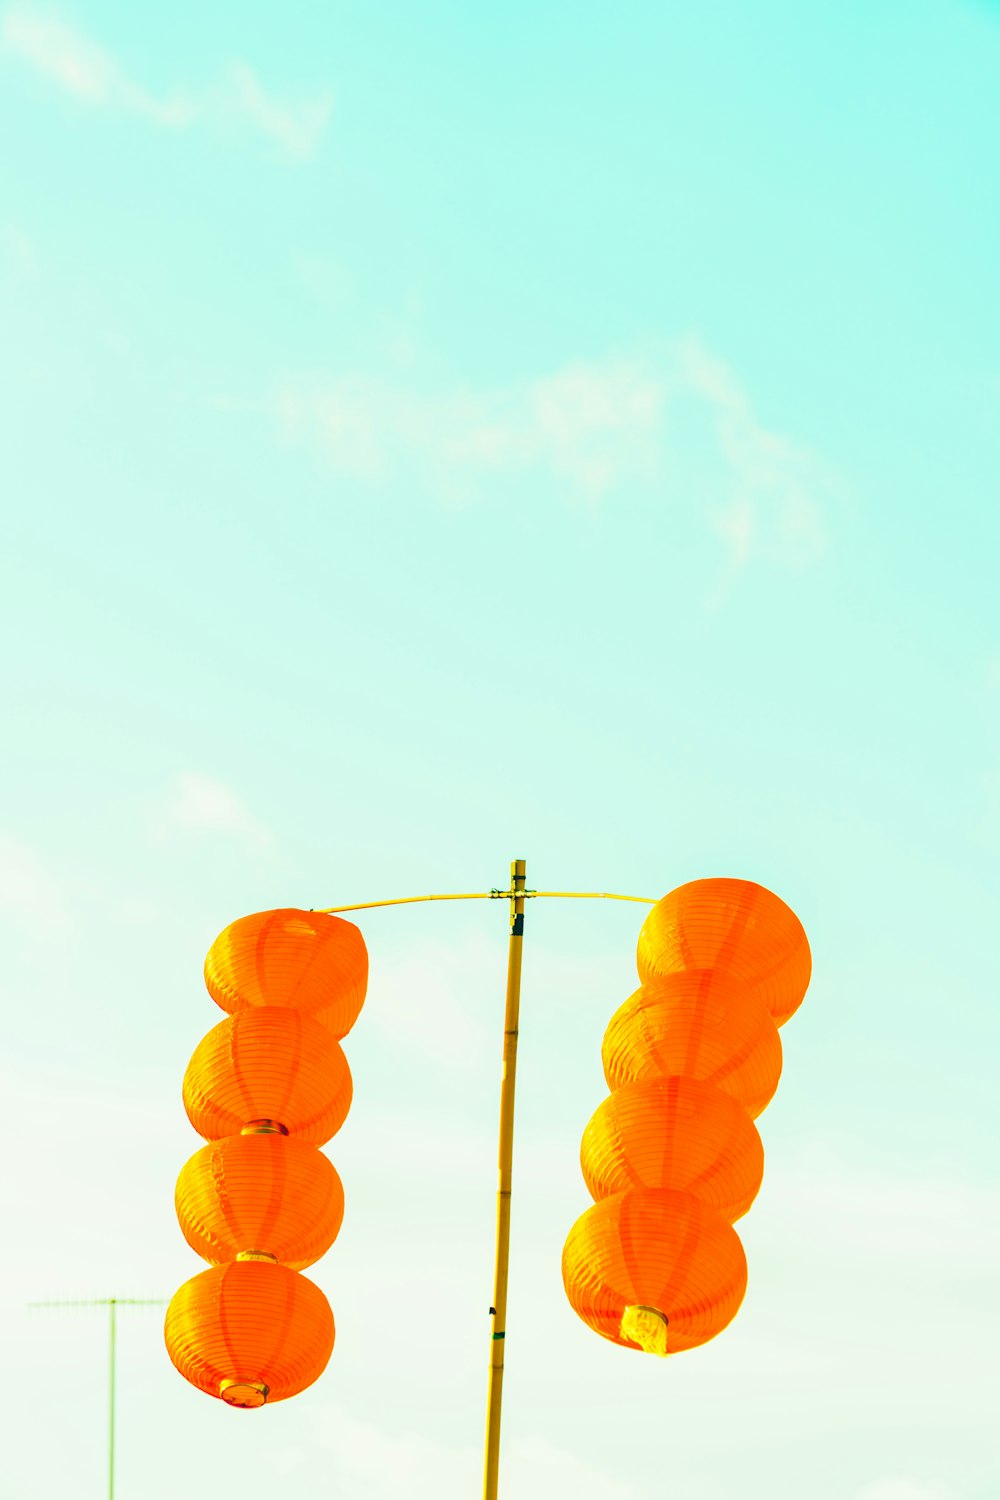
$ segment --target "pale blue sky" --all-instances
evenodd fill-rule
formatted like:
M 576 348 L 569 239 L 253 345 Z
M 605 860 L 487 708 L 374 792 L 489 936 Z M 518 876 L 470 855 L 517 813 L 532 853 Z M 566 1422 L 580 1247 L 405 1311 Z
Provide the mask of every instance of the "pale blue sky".
M 748 876 L 775 888 L 801 915 L 814 947 L 815 984 L 785 1036 L 786 1076 L 760 1127 L 768 1154 L 764 1191 L 742 1226 L 751 1288 L 737 1323 L 707 1348 L 654 1368 L 595 1339 L 566 1306 L 557 1271 L 563 1235 L 588 1202 L 575 1161 L 581 1129 L 602 1096 L 600 1034 L 633 983 L 636 908 L 534 906 L 528 917 L 506 1421 L 508 1494 L 623 1500 L 996 1500 L 1000 1471 L 988 1426 L 1000 1221 L 995 1155 L 996 861 L 1000 840 L 1000 630 L 996 600 L 1000 447 L 1000 6 L 977 3 L 512 5 L 136 6 L 82 2 L 56 10 L 25 2 L 0 8 L 0 473 L 5 661 L 0 887 L 15 1228 L 6 1235 L 14 1500 L 102 1492 L 104 1330 L 88 1317 L 22 1313 L 32 1296 L 168 1295 L 198 1268 L 172 1220 L 173 1177 L 197 1144 L 178 1103 L 183 1065 L 217 1015 L 198 973 L 214 932 L 244 911 L 500 884 L 518 854 L 536 886 L 661 891 L 706 873 Z M 362 923 L 372 956 L 371 998 L 350 1042 L 356 1106 L 330 1150 L 348 1192 L 344 1235 L 314 1273 L 333 1303 L 339 1340 L 327 1377 L 308 1395 L 254 1417 L 235 1416 L 186 1388 L 165 1361 L 155 1311 L 123 1326 L 120 1500 L 199 1500 L 261 1479 L 299 1498 L 475 1495 L 485 1382 L 505 923 L 499 909 L 473 906 L 383 913 Z M 84 1391 L 54 1411 L 43 1376 L 72 1369 Z

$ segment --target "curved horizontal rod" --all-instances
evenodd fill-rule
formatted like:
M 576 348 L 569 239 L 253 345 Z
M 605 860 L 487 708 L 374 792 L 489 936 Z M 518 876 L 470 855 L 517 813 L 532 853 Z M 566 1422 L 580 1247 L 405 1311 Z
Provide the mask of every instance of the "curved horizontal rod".
M 654 905 L 659 898 L 649 898 L 624 894 L 604 892 L 543 891 L 526 892 L 526 895 L 542 897 L 596 899 L 608 899 Z
M 478 892 L 474 893 L 446 894 L 435 894 L 385 900 L 328 908 L 314 909 L 321 914 L 331 914 L 430 901 L 449 901 L 473 899 L 495 899 L 498 893 L 494 892 Z
M 315 909 L 319 914 L 333 914 L 407 904 L 435 901 L 451 901 L 475 899 L 510 899 L 514 892 L 494 889 L 488 892 L 445 894 L 433 894 L 392 899 L 325 908 Z M 525 890 L 522 895 L 526 898 L 539 897 L 544 898 L 609 899 L 654 905 L 657 899 L 607 892 L 540 891 Z

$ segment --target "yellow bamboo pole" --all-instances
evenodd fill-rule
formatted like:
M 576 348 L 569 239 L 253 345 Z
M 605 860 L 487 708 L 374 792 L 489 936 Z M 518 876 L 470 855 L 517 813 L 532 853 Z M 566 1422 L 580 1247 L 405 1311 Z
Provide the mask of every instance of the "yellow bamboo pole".
M 412 903 L 480 899 L 510 899 L 510 925 L 500 1105 L 495 1263 L 493 1301 L 490 1308 L 491 1330 L 483 1493 L 484 1500 L 497 1500 L 508 1277 L 515 1084 L 525 899 L 537 897 L 615 900 L 653 905 L 656 899 L 609 892 L 535 891 L 526 889 L 526 861 L 517 859 L 511 863 L 511 889 L 483 892 L 424 895 L 316 909 L 329 915 Z
M 499 1452 L 509 1259 L 514 1107 L 526 874 L 525 860 L 515 860 L 511 866 L 511 912 L 501 1081 L 495 1263 L 493 1300 L 490 1308 L 491 1330 L 483 1493 L 484 1500 L 498 1500 Z

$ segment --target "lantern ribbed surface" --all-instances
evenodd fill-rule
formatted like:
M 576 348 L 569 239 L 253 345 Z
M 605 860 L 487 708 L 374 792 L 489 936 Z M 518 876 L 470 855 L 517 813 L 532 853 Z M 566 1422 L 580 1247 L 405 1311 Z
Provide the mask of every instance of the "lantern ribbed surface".
M 811 976 L 811 953 L 801 922 L 783 901 L 764 887 L 745 880 L 716 878 L 692 881 L 665 895 L 651 910 L 640 932 L 637 951 L 639 979 L 645 980 L 684 970 L 715 969 L 747 984 L 769 1009 L 779 1027 L 795 1011 L 805 994 Z
M 570 1303 L 579 1316 L 601 1336 L 627 1347 L 638 1347 L 620 1333 L 625 1308 L 636 1305 L 654 1308 L 667 1318 L 667 1350 L 676 1353 L 702 1344 L 725 1328 L 739 1309 L 747 1284 L 746 1260 L 739 1237 L 729 1223 L 707 1205 L 688 1193 L 634 1189 L 597 1202 L 579 1218 L 567 1237 L 562 1264 L 564 1284 Z
M 183 1102 L 193 1127 L 210 1142 L 191 1157 L 178 1176 L 175 1205 L 182 1233 L 193 1249 L 214 1267 L 182 1285 L 168 1308 L 164 1332 L 171 1360 L 188 1381 L 230 1405 L 252 1409 L 297 1394 L 322 1374 L 334 1346 L 334 1318 L 324 1294 L 300 1273 L 328 1250 L 341 1230 L 345 1196 L 338 1173 L 318 1147 L 335 1135 L 349 1112 L 354 1085 L 339 1039 L 351 1028 L 362 1006 L 367 982 L 367 952 L 358 928 L 330 915 L 282 908 L 239 919 L 220 933 L 207 956 L 204 975 L 211 995 L 230 1015 L 201 1039 L 183 1080 Z
M 279 1264 L 248 1261 L 210 1268 L 183 1284 L 170 1303 L 165 1320 L 165 1340 L 171 1360 L 186 1380 L 212 1396 L 225 1398 L 227 1389 L 260 1390 L 268 1404 L 291 1397 L 311 1385 L 324 1371 L 333 1349 L 335 1333 L 332 1311 L 322 1291 L 304 1276 Z M 255 1400 L 240 1400 L 232 1404 L 264 1404 Z
M 183 1082 L 183 1100 L 193 1127 L 208 1140 L 238 1134 L 251 1120 L 268 1119 L 282 1124 L 288 1133 L 318 1145 L 330 1139 L 344 1123 L 352 1098 L 352 1079 L 342 1048 L 325 1027 L 300 1011 L 275 1007 L 242 1011 L 215 1026 L 195 1049 Z
M 742 1245 L 731 1223 L 749 1210 L 762 1182 L 764 1150 L 753 1122 L 775 1094 L 783 1064 L 778 1027 L 796 1010 L 805 993 L 812 969 L 809 947 L 799 919 L 776 895 L 753 882 L 712 878 L 683 885 L 655 904 L 642 927 L 636 955 L 641 986 L 614 1014 L 603 1038 L 602 1059 L 610 1096 L 596 1110 L 584 1132 L 580 1155 L 584 1181 L 596 1202 L 571 1229 L 563 1256 L 564 1283 L 572 1307 L 589 1326 L 616 1343 L 660 1356 L 680 1352 L 715 1337 L 734 1317 L 746 1290 L 747 1270 Z
M 368 954 L 360 931 L 351 923 L 328 914 L 291 909 L 278 909 L 241 918 L 225 928 L 211 946 L 205 962 L 205 982 L 212 997 L 226 1011 L 235 1015 L 247 1008 L 276 1005 L 304 1011 L 323 1024 L 340 1040 L 355 1023 L 367 992 Z
M 761 1001 L 743 986 L 712 970 L 695 970 L 644 983 L 614 1014 L 605 1034 L 602 1053 L 605 1076 L 611 1090 L 636 1080 L 683 1075 L 700 1079 L 735 1097 L 754 1119 L 766 1107 L 777 1088 L 782 1068 L 782 1047 L 776 1025 Z
M 239 1253 L 264 1253 L 298 1271 L 318 1260 L 331 1247 L 340 1229 L 344 1210 L 343 1186 L 333 1165 L 318 1148 L 302 1140 L 277 1134 L 258 1133 L 228 1137 L 203 1146 L 181 1170 L 174 1197 L 178 1219 L 186 1240 L 202 1258 L 214 1264 L 234 1261 Z
M 761 1185 L 764 1162 L 763 1145 L 750 1117 L 735 1099 L 706 1083 L 687 1077 L 668 1077 L 628 1084 L 615 1091 L 598 1107 L 585 1130 L 581 1148 L 581 1165 L 587 1188 L 596 1201 L 631 1189 L 687 1191 L 731 1222 L 747 1213 Z

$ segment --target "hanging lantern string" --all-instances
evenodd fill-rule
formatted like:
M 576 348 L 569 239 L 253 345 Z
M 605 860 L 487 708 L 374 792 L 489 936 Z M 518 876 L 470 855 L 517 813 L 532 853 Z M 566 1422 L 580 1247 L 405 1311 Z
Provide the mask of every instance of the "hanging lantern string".
M 488 892 L 433 894 L 316 909 L 320 914 L 333 914 L 406 904 L 436 901 L 452 901 L 478 899 L 509 900 L 515 895 L 513 891 L 494 888 Z M 551 891 L 525 890 L 519 894 L 527 898 L 606 899 L 654 905 L 659 898 L 648 898 L 624 894 L 604 892 Z

